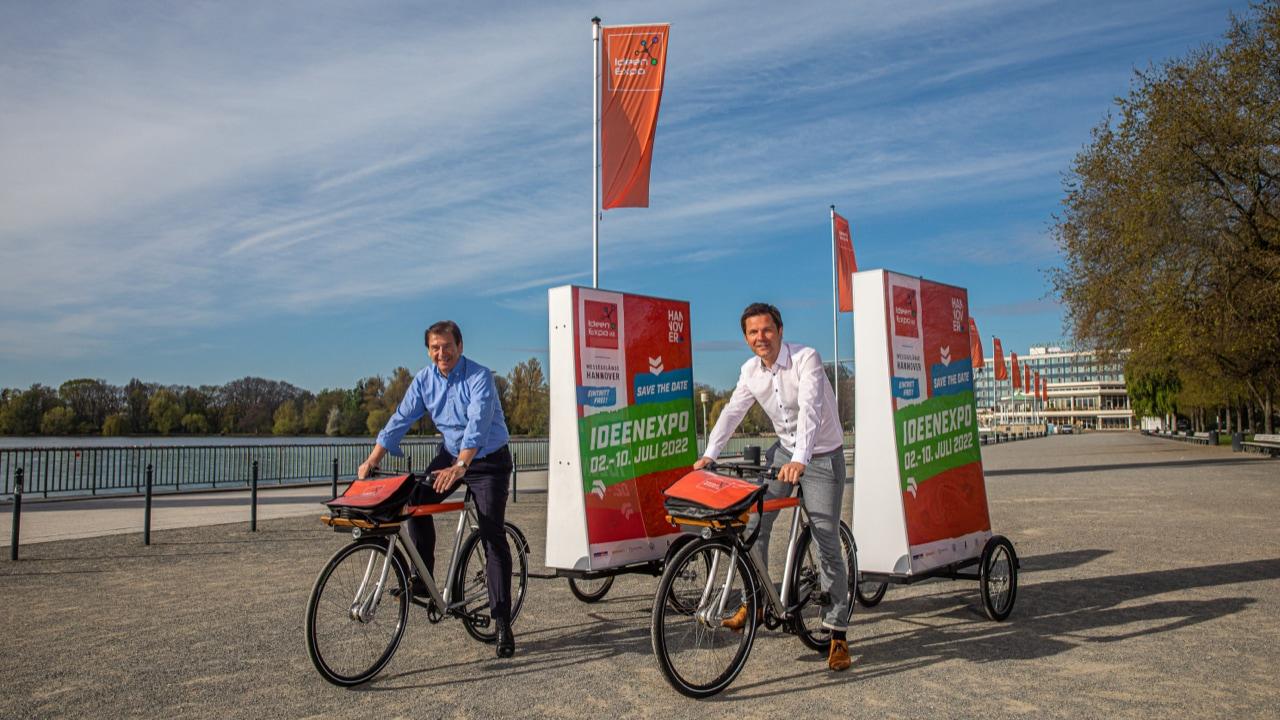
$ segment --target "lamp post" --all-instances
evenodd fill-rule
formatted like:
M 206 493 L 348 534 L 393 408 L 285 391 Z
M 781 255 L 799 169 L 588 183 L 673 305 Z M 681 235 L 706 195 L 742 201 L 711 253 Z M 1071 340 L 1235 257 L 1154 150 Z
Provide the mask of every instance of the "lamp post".
M 707 423 L 707 410 L 706 405 L 708 398 L 708 394 L 704 391 L 700 391 L 700 400 L 702 405 L 703 423 L 703 454 L 705 454 L 707 447 L 707 441 L 709 430 Z

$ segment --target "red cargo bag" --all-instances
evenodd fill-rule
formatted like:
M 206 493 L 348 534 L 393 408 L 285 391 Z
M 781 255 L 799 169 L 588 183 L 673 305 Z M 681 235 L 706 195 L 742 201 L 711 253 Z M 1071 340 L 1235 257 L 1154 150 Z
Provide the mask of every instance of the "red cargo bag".
M 683 518 L 707 521 L 736 522 L 755 505 L 761 505 L 766 487 L 742 479 L 724 476 L 704 470 L 695 470 L 685 475 L 665 491 L 664 507 L 673 519 Z
M 384 521 L 393 519 L 401 515 L 404 506 L 417 483 L 415 476 L 411 473 L 399 476 L 385 477 L 354 481 L 341 496 L 325 503 L 335 517 L 357 517 Z

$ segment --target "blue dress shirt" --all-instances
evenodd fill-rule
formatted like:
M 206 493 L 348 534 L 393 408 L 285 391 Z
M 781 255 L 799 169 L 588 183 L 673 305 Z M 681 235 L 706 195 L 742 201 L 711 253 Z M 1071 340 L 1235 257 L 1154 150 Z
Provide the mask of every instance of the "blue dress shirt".
M 493 376 L 489 369 L 462 356 L 447 377 L 433 364 L 422 369 L 415 377 L 396 411 L 379 434 L 376 442 L 397 457 L 402 455 L 399 444 L 408 429 L 427 413 L 443 436 L 445 449 L 456 457 L 463 449 L 478 448 L 477 458 L 485 456 L 507 444 L 509 436 Z

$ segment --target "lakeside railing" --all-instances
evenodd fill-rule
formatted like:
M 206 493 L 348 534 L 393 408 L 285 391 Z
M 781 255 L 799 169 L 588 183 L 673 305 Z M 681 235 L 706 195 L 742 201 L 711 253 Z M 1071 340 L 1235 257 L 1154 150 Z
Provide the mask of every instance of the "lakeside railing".
M 46 497 L 133 493 L 143 492 L 147 466 L 153 468 L 153 487 L 158 491 L 178 491 L 219 488 L 248 488 L 255 461 L 258 466 L 258 485 L 319 484 L 350 480 L 371 450 L 371 443 L 332 443 L 328 444 L 295 444 L 81 447 L 0 448 L 0 494 L 13 494 L 16 469 L 24 469 L 26 494 Z M 387 457 L 382 464 L 384 469 L 398 472 L 424 469 L 439 449 L 439 438 L 402 441 L 403 458 Z M 547 468 L 547 439 L 512 439 L 510 446 L 520 471 Z

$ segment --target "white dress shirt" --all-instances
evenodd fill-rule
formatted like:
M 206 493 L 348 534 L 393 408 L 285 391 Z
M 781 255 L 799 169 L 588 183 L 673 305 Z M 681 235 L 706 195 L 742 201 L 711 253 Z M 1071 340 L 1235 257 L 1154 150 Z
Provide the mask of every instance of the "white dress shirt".
M 711 431 L 705 456 L 715 460 L 754 402 L 758 402 L 771 420 L 783 448 L 791 453 L 793 461 L 808 465 L 813 455 L 830 452 L 843 447 L 843 434 L 837 414 L 834 392 L 826 376 L 820 356 L 816 350 L 799 344 L 783 343 L 778 357 L 772 368 L 766 368 L 759 357 L 753 357 L 743 364 L 735 390 Z

